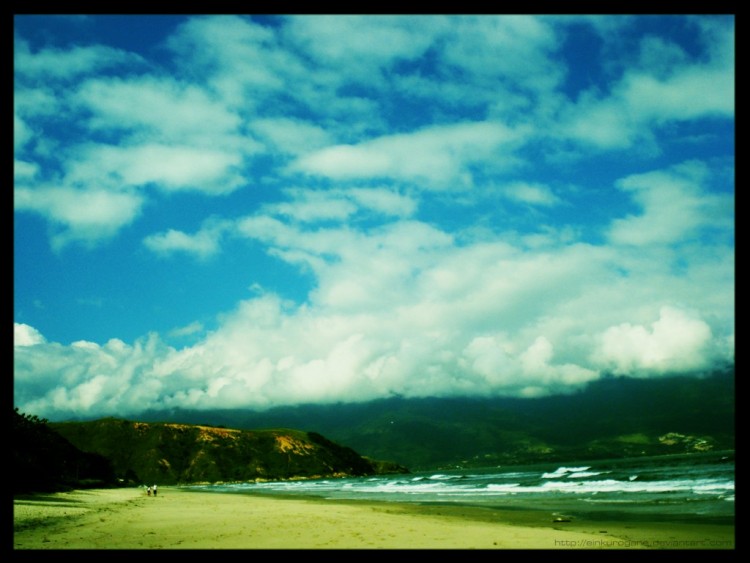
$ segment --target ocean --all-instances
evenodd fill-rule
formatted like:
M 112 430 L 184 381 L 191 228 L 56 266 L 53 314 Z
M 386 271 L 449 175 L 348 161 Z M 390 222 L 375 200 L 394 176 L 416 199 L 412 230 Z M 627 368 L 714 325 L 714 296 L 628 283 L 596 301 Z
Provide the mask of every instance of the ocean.
M 309 496 L 333 499 L 368 500 L 407 503 L 471 505 L 507 510 L 543 510 L 562 518 L 609 520 L 670 521 L 723 524 L 733 524 L 735 520 L 735 469 L 734 452 L 712 452 L 706 453 L 560 463 L 543 463 L 519 466 L 507 466 L 415 472 L 411 474 L 345 478 L 193 485 L 187 488 L 213 492 Z

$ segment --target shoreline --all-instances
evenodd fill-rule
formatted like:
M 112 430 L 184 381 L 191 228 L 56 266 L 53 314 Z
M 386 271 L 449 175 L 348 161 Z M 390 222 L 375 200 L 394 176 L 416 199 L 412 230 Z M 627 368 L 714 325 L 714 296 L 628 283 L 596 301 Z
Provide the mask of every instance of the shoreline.
M 142 488 L 98 489 L 18 496 L 14 500 L 14 550 L 74 549 L 418 549 L 735 549 L 734 525 L 625 521 L 578 521 L 555 522 L 548 511 L 441 505 L 395 503 L 387 501 L 333 500 L 315 498 L 197 491 L 165 486 L 160 488 L 158 497 L 147 497 Z

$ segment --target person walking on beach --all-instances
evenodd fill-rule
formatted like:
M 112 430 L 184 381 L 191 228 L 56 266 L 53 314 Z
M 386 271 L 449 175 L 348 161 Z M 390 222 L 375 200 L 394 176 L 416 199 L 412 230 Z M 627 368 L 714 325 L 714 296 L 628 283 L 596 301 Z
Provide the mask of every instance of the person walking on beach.
M 153 487 L 153 494 L 155 498 L 157 495 L 157 486 L 156 483 Z
M 151 488 L 149 485 L 147 488 L 147 496 L 151 496 Z

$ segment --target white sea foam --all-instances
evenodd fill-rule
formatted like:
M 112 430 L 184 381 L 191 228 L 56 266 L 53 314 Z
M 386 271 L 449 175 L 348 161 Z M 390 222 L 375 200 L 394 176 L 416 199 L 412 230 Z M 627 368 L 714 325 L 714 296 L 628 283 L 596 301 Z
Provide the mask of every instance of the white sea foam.
M 719 491 L 725 491 L 729 490 L 734 491 L 734 483 L 718 482 L 708 483 L 695 485 L 693 488 L 693 491 L 699 494 L 708 493 L 715 493 Z
M 429 477 L 428 478 L 428 479 L 433 480 L 444 480 L 463 479 L 467 477 L 463 475 L 452 475 L 440 474 L 436 474 Z
M 508 484 L 489 484 L 485 490 L 496 492 L 497 491 L 512 491 L 514 492 L 530 488 L 528 487 L 523 487 L 518 483 L 512 483 Z
M 546 478 L 536 482 L 530 480 L 523 484 L 518 480 L 483 478 L 457 480 L 455 476 L 442 476 L 434 475 L 430 478 L 393 479 L 371 478 L 364 480 L 345 480 L 269 482 L 244 485 L 239 488 L 296 492 L 339 492 L 357 494 L 451 495 L 464 495 L 538 493 L 592 494 L 609 493 L 659 493 L 680 492 L 701 495 L 718 495 L 734 492 L 734 482 L 725 480 L 710 480 L 676 479 L 649 481 L 635 480 L 632 475 L 626 480 L 609 479 L 581 480 L 572 479 L 568 471 L 560 471 L 556 480 Z M 583 474 L 596 472 L 578 472 L 579 477 Z
M 573 472 L 568 474 L 566 478 L 572 479 L 590 477 L 605 474 L 610 472 L 583 471 L 578 472 Z
M 654 510 L 668 507 L 669 511 L 682 511 L 686 514 L 732 514 L 734 498 L 734 469 L 732 465 L 706 465 L 648 464 L 637 465 L 630 462 L 629 466 L 622 468 L 612 464 L 587 466 L 572 464 L 549 471 L 549 465 L 507 470 L 493 468 L 465 471 L 427 472 L 408 475 L 389 475 L 352 478 L 269 482 L 204 486 L 210 490 L 240 492 L 244 491 L 271 492 L 281 494 L 313 494 L 324 498 L 379 499 L 400 502 L 449 502 L 487 504 L 497 503 L 518 506 L 539 501 L 545 506 L 558 503 L 587 503 L 592 510 L 607 507 L 621 506 L 623 510 Z
M 590 466 L 576 467 L 567 467 L 563 466 L 558 468 L 552 472 L 547 472 L 543 473 L 542 478 L 557 478 L 566 474 L 567 473 L 574 473 L 586 471 L 590 469 Z

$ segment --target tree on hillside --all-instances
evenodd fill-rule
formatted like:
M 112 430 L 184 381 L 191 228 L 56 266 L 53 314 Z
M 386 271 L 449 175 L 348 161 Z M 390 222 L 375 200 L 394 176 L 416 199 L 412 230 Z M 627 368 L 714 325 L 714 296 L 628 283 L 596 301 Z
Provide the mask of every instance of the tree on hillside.
M 106 458 L 97 454 L 82 452 L 47 425 L 48 421 L 35 415 L 23 414 L 15 407 L 11 427 L 13 439 L 13 462 L 11 476 L 11 488 L 14 494 L 34 492 L 48 492 L 95 486 L 110 486 L 116 483 L 111 464 Z

